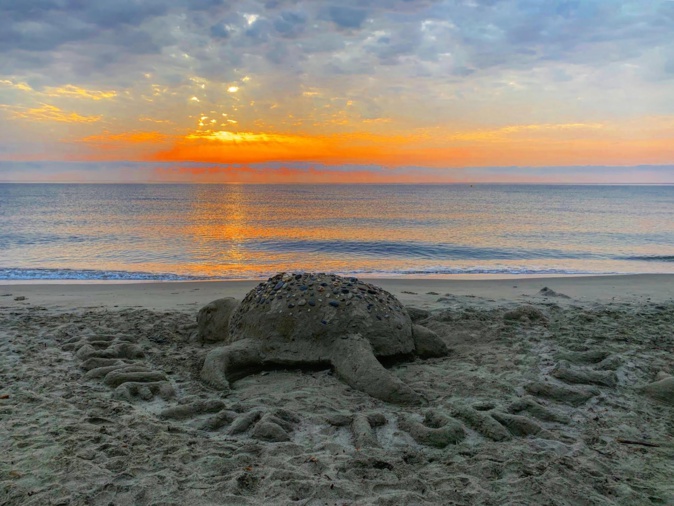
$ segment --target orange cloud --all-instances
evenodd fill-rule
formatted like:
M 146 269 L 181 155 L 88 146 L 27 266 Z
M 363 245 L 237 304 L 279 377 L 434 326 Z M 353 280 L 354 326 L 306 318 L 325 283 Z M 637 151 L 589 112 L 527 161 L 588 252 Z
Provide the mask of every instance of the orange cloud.
M 607 165 L 620 166 L 646 164 L 671 164 L 674 160 L 674 129 L 662 127 L 659 123 L 650 130 L 642 130 L 641 138 L 636 136 L 640 131 L 627 125 L 612 125 L 596 123 L 574 123 L 510 125 L 490 130 L 415 129 L 404 133 L 377 134 L 364 132 L 331 134 L 309 133 L 286 133 L 266 131 L 200 130 L 180 135 L 169 135 L 154 131 L 136 131 L 114 134 L 106 132 L 77 141 L 91 148 L 79 158 L 89 160 L 127 160 L 173 162 L 194 162 L 220 164 L 250 164 L 270 162 L 309 162 L 326 165 L 379 165 L 389 167 L 413 166 L 434 168 L 508 166 L 528 166 Z M 353 178 L 367 180 L 370 175 L 353 173 Z
M 111 146 L 121 144 L 143 144 L 147 143 L 152 144 L 164 142 L 167 138 L 167 135 L 154 131 L 136 131 L 132 132 L 126 132 L 115 134 L 109 132 L 105 132 L 97 135 L 93 135 L 80 139 L 80 142 L 94 144 L 98 146 Z
M 17 83 L 10 80 L 0 80 L 0 85 L 9 86 L 9 87 L 23 91 L 31 92 L 34 91 L 32 87 L 26 83 L 22 82 Z
M 43 104 L 39 107 L 35 108 L 28 108 L 16 106 L 0 105 L 1 108 L 9 111 L 12 119 L 23 119 L 41 122 L 46 121 L 51 121 L 69 123 L 91 123 L 99 121 L 102 117 L 100 116 L 86 116 L 73 112 L 67 112 L 55 106 L 47 104 Z
M 671 163 L 674 158 L 674 149 L 668 138 L 658 141 L 621 138 L 620 131 L 600 123 L 563 123 L 514 125 L 488 130 L 452 131 L 446 128 L 413 130 L 404 134 L 377 134 L 362 132 L 330 135 L 224 131 L 198 131 L 176 139 L 170 148 L 153 153 L 148 159 L 156 161 L 171 161 L 225 163 L 239 163 L 308 161 L 325 164 L 377 164 L 394 167 L 402 166 L 450 167 L 523 165 L 532 166 L 589 164 L 621 165 L 645 163 Z
M 66 97 L 88 99 L 96 101 L 115 98 L 118 94 L 114 91 L 90 90 L 73 85 L 66 85 L 61 87 L 49 87 L 45 89 L 45 95 L 52 97 Z
M 150 159 L 157 161 L 194 161 L 220 163 L 248 163 L 278 161 L 319 161 L 323 163 L 348 163 L 385 158 L 388 143 L 394 141 L 395 137 L 378 137 L 371 134 L 356 134 L 327 136 L 315 135 L 218 131 L 203 131 L 193 133 L 181 138 L 169 149 L 155 153 Z
M 95 101 L 115 98 L 117 95 L 116 91 L 110 90 L 92 90 L 80 87 L 70 84 L 59 87 L 48 87 L 41 91 L 36 90 L 24 82 L 16 82 L 9 80 L 0 80 L 0 85 L 8 86 L 12 88 L 38 95 L 52 97 L 64 97 L 90 99 Z
M 148 154 L 157 150 L 171 139 L 171 136 L 155 131 L 137 131 L 114 133 L 104 131 L 103 133 L 89 136 L 76 140 L 74 143 L 87 146 L 87 150 L 75 158 L 79 160 L 95 161 L 112 160 L 141 160 L 147 158 Z
M 138 118 L 138 121 L 143 122 L 147 122 L 161 124 L 170 124 L 174 123 L 171 120 L 151 118 L 146 116 L 142 116 Z
M 603 129 L 605 125 L 598 123 L 565 123 L 561 124 L 538 124 L 512 125 L 494 129 L 485 129 L 459 132 L 448 135 L 448 139 L 460 141 L 511 141 L 517 138 L 529 138 L 533 135 L 548 135 L 552 134 L 556 136 L 563 135 L 586 135 L 589 131 Z

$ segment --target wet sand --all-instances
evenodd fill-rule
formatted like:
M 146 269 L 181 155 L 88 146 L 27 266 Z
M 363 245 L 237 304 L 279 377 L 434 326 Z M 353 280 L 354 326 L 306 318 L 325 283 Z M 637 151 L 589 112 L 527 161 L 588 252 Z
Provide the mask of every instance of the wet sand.
M 449 357 L 398 363 L 390 371 L 431 401 L 425 408 L 394 406 L 349 388 L 329 371 L 274 370 L 240 379 L 227 396 L 206 387 L 197 379 L 202 360 L 209 348 L 195 341 L 197 310 L 207 303 L 222 296 L 243 297 L 257 282 L 0 285 L 0 504 L 22 504 L 300 504 L 304 505 L 493 504 L 674 504 L 674 396 L 670 387 L 674 363 L 674 275 L 621 276 L 487 280 L 370 279 L 418 310 L 419 321 L 437 332 L 451 349 Z M 104 373 L 92 356 L 122 361 L 158 386 L 144 389 Z

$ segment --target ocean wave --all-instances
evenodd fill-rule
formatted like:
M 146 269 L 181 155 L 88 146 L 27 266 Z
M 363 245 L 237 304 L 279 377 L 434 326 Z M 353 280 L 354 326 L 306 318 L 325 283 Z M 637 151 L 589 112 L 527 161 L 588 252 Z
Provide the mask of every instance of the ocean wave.
M 575 270 L 550 268 L 544 269 L 521 267 L 523 268 L 483 268 L 477 267 L 475 268 L 455 268 L 439 269 L 417 270 L 404 270 L 393 273 L 382 273 L 385 274 L 393 274 L 410 276 L 415 275 L 422 275 L 426 276 L 439 275 L 481 275 L 485 274 L 490 275 L 573 275 L 600 274 L 619 274 L 616 272 L 602 272 L 583 270 Z M 370 274 L 379 274 L 376 272 L 370 272 Z
M 649 261 L 670 262 L 674 262 L 674 255 L 645 255 L 643 256 L 633 256 L 623 257 L 622 260 L 643 261 Z
M 105 270 L 88 270 L 66 269 L 42 268 L 27 269 L 15 268 L 0 268 L 0 280 L 22 281 L 25 280 L 98 280 L 121 281 L 183 281 L 217 279 L 207 276 L 182 275 L 169 273 L 155 273 L 131 271 Z
M 299 240 L 267 240 L 263 241 L 252 241 L 246 244 L 247 249 L 268 252 L 274 252 L 347 254 L 353 256 L 437 260 L 495 260 L 548 259 L 574 259 L 605 258 L 594 254 L 550 249 L 534 248 L 526 249 L 477 247 L 461 245 L 427 243 L 421 242 L 369 241 L 359 241 Z
M 276 272 L 269 272 L 249 273 L 245 276 L 238 275 L 209 276 L 189 275 L 170 273 L 156 273 L 133 271 L 105 270 L 90 270 L 39 268 L 28 269 L 14 268 L 0 268 L 0 280 L 13 281 L 72 281 L 180 281 L 262 279 L 273 276 Z M 617 274 L 613 272 L 601 272 L 547 268 L 486 268 L 479 267 L 469 268 L 433 268 L 424 269 L 376 270 L 357 270 L 337 273 L 346 276 L 399 277 L 461 275 L 568 275 L 591 274 Z

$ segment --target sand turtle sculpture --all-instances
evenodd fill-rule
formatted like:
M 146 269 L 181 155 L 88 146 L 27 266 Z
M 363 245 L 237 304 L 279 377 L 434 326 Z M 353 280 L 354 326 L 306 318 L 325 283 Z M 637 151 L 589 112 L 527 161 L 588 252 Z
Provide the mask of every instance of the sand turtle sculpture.
M 357 279 L 322 273 L 280 273 L 257 286 L 237 305 L 233 299 L 221 299 L 203 307 L 198 316 L 200 332 L 207 341 L 222 340 L 225 345 L 211 350 L 206 356 L 201 373 L 202 381 L 215 388 L 228 391 L 231 382 L 264 369 L 275 367 L 331 367 L 339 378 L 352 387 L 384 401 L 400 404 L 423 404 L 424 397 L 387 371 L 379 360 L 391 360 L 417 356 L 425 358 L 446 356 L 449 351 L 443 341 L 431 330 L 413 323 L 406 309 L 391 293 Z

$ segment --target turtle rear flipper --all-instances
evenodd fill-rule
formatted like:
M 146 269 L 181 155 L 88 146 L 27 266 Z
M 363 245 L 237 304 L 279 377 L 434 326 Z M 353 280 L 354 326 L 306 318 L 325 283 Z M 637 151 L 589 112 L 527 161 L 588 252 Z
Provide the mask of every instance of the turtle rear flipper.
M 428 358 L 443 357 L 449 355 L 449 349 L 447 346 L 435 332 L 421 325 L 413 324 L 412 327 L 412 334 L 414 341 L 416 355 L 422 358 Z
M 353 388 L 367 393 L 376 398 L 396 404 L 421 405 L 426 403 L 424 398 L 384 368 L 374 355 L 371 344 L 358 334 L 353 334 L 344 339 L 340 340 L 339 347 L 334 348 L 331 358 L 331 362 L 337 376 Z

